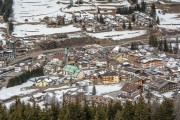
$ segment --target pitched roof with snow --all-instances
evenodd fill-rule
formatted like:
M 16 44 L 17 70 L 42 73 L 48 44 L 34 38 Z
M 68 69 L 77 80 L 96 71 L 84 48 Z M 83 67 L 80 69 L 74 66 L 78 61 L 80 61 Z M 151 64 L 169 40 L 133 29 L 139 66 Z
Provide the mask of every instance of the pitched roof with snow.
M 132 93 L 138 90 L 139 89 L 138 85 L 131 83 L 126 83 L 121 89 L 121 91 L 124 91 L 128 93 Z

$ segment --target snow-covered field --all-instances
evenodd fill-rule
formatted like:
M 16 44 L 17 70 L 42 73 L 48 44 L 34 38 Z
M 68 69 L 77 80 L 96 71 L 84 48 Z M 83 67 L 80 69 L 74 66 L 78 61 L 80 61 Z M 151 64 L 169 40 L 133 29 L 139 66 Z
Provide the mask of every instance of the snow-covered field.
M 97 95 L 101 95 L 107 93 L 120 90 L 122 88 L 122 84 L 113 84 L 111 85 L 96 85 L 96 89 Z M 88 87 L 88 93 L 92 93 L 92 90 L 93 86 L 89 86 L 91 87 Z
M 81 28 L 77 28 L 72 26 L 74 25 L 70 25 L 57 28 L 50 28 L 46 26 L 48 25 L 40 25 L 42 24 L 37 25 L 23 24 L 21 25 L 19 25 L 15 26 L 14 32 L 12 34 L 13 36 L 18 37 L 24 37 L 38 35 L 48 35 L 58 33 L 63 33 L 74 32 L 81 31 Z
M 112 38 L 114 40 L 119 40 L 123 39 L 136 37 L 141 36 L 145 34 L 146 34 L 146 30 L 136 30 L 132 31 L 113 31 L 109 32 L 95 33 L 88 33 L 88 35 L 94 37 L 102 39 L 107 38 Z
M 130 6 L 130 2 L 129 4 L 128 0 L 117 0 L 120 2 L 114 3 L 109 3 L 97 2 L 93 3 L 94 5 L 99 6 L 117 6 L 115 7 L 124 6 Z
M 66 89 L 70 87 L 68 86 L 61 86 L 63 87 L 53 88 L 49 88 L 44 91 L 47 91 L 55 90 L 62 89 Z
M 180 29 L 180 13 L 167 13 L 163 14 L 161 10 L 158 9 L 157 12 L 156 11 L 158 18 L 159 16 L 160 23 L 159 27 L 165 28 L 168 29 Z
M 88 10 L 93 10 L 97 9 L 93 6 L 79 6 L 75 7 L 67 8 L 63 9 L 63 12 L 74 12 Z
M 14 0 L 13 10 L 14 12 L 14 20 L 18 22 L 24 23 L 26 18 L 28 21 L 29 22 L 39 22 L 40 19 L 42 19 L 47 16 L 52 17 L 56 17 L 58 15 L 62 15 L 62 17 L 65 13 L 60 10 L 68 5 L 58 4 L 57 5 L 58 0 Z M 66 16 L 71 16 L 71 15 L 66 13 Z
M 24 83 L 21 85 L 20 85 L 13 87 L 8 88 L 4 88 L 1 90 L 0 91 L 0 100 L 4 100 L 12 97 L 13 96 L 18 95 L 19 96 L 29 94 L 37 90 L 38 89 L 34 89 L 26 90 L 23 88 L 29 87 L 33 85 L 33 82 L 29 81 L 25 83 Z
M 174 2 L 178 2 L 179 4 L 180 0 L 170 0 L 168 1 Z
M 0 28 L 6 28 L 7 27 L 7 23 L 0 23 Z
M 153 3 L 159 0 L 144 0 L 144 2 L 149 3 Z M 139 3 L 143 1 L 142 0 L 138 0 Z

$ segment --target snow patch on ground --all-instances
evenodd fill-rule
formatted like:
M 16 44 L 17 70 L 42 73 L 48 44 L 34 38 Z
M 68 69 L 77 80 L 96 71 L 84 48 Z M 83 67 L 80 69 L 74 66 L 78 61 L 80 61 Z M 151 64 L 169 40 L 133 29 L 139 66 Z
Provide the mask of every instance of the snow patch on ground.
M 47 16 L 51 17 L 55 17 L 59 15 L 64 16 L 65 14 L 63 11 L 62 13 L 62 8 L 66 7 L 68 5 L 58 4 L 57 5 L 58 0 L 14 0 L 13 11 L 14 16 L 14 20 L 17 22 L 24 23 L 27 18 L 28 22 L 39 22 L 41 18 L 42 19 Z M 67 16 L 71 16 L 70 14 L 66 13 L 66 17 Z
M 97 85 L 95 86 L 96 88 L 97 95 L 101 95 L 107 93 L 120 90 L 122 87 L 122 85 L 120 84 L 112 84 L 110 85 Z M 87 92 L 92 93 L 93 86 L 89 86 L 88 89 L 89 91 Z
M 53 88 L 49 88 L 43 91 L 48 91 L 60 89 L 65 89 L 70 87 L 68 86 L 61 86 L 63 87 Z
M 157 9 L 156 13 L 159 18 L 160 22 L 159 28 L 160 27 L 170 29 L 175 29 L 173 30 L 177 29 L 180 29 L 180 16 L 179 18 L 180 14 L 180 13 L 163 13 L 163 11 L 158 9 Z
M 133 31 L 113 31 L 109 32 L 95 33 L 88 33 L 88 35 L 94 37 L 102 39 L 107 38 L 112 38 L 114 40 L 119 40 L 123 39 L 136 37 L 141 36 L 145 34 L 146 34 L 146 30 L 137 30 Z
M 29 94 L 37 90 L 38 89 L 34 89 L 26 90 L 24 88 L 32 86 L 34 83 L 30 81 L 29 81 L 25 83 L 21 84 L 23 85 L 14 86 L 16 87 L 5 88 L 0 91 L 0 100 L 4 100 L 12 97 L 16 95 L 20 96 L 23 95 Z
M 58 33 L 63 33 L 74 32 L 81 31 L 81 28 L 72 27 L 74 26 L 72 25 L 65 26 L 58 28 L 50 28 L 46 26 L 48 25 L 38 25 L 22 24 L 24 25 L 19 25 L 15 26 L 14 32 L 12 34 L 13 36 L 18 37 L 24 37 L 38 35 L 48 35 Z

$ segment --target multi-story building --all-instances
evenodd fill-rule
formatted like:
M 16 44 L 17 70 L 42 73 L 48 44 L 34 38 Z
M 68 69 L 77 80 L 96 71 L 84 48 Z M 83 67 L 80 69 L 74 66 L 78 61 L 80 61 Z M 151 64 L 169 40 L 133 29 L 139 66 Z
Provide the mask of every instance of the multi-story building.
M 117 98 L 123 101 L 129 100 L 132 101 L 136 100 L 140 94 L 141 90 L 139 86 L 133 83 L 126 83 L 121 89 L 119 95 L 118 94 Z
M 106 72 L 106 73 L 102 75 L 102 82 L 105 84 L 114 83 L 118 83 L 119 81 L 119 75 L 115 72 Z
M 133 64 L 137 67 L 145 69 L 145 68 L 156 67 L 163 67 L 165 63 L 164 62 L 163 60 L 157 59 L 144 59 L 142 60 L 133 62 L 135 63 Z
M 177 88 L 177 83 L 165 80 L 160 79 L 156 79 L 156 80 L 152 82 L 149 86 L 149 90 L 150 89 L 154 91 L 156 91 L 160 93 L 171 92 L 169 91 L 177 90 L 178 86 Z

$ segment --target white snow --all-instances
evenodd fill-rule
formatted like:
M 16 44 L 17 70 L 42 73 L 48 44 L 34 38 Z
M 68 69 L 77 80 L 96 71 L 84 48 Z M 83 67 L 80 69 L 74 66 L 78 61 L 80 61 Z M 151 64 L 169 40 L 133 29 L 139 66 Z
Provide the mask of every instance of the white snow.
M 19 25 L 15 26 L 14 32 L 12 34 L 13 36 L 18 37 L 24 37 L 38 35 L 45 35 L 59 33 L 63 33 L 74 32 L 81 31 L 81 29 L 79 28 L 73 27 L 73 25 L 64 26 L 59 28 L 50 28 L 45 25 L 40 24 L 38 25 L 22 24 L 24 25 Z
M 97 3 L 93 3 L 97 6 L 114 6 L 118 7 L 123 6 L 130 6 L 130 2 L 129 4 L 128 0 L 118 0 L 118 2 L 116 3 L 106 3 L 100 2 L 98 1 Z
M 7 27 L 7 23 L 0 23 L 0 28 L 6 28 Z
M 169 0 L 172 2 L 178 2 L 179 4 L 180 0 Z
M 14 101 L 16 100 L 3 104 L 5 105 L 7 109 L 10 109 L 11 105 L 16 102 Z
M 4 100 L 12 97 L 16 95 L 22 96 L 23 95 L 29 94 L 37 90 L 37 89 L 23 90 L 24 88 L 32 86 L 34 83 L 30 81 L 29 81 L 25 83 L 21 84 L 23 85 L 14 86 L 16 87 L 5 88 L 0 91 L 0 100 Z
M 166 92 L 168 93 L 163 93 L 162 95 L 167 98 L 171 98 L 173 93 L 175 92 Z
M 41 18 L 42 19 L 47 16 L 50 17 L 55 17 L 59 15 L 64 16 L 64 15 L 68 16 L 72 16 L 70 14 L 62 12 L 62 8 L 66 7 L 68 5 L 58 4 L 57 5 L 58 0 L 14 0 L 13 11 L 14 16 L 14 20 L 21 23 L 24 23 L 26 18 L 28 21 L 29 22 L 39 22 Z
M 74 7 L 63 9 L 63 12 L 74 12 L 88 10 L 95 10 L 95 7 L 93 6 L 94 7 L 90 6 L 77 6 L 79 7 Z
M 160 27 L 168 29 L 180 29 L 180 16 L 179 18 L 180 13 L 163 13 L 163 11 L 159 9 L 157 9 L 156 13 L 159 18 L 160 22 L 159 28 Z
M 134 31 L 113 31 L 109 32 L 95 33 L 87 33 L 88 35 L 94 37 L 102 39 L 107 38 L 112 38 L 114 40 L 119 40 L 123 39 L 136 37 L 141 36 L 147 33 L 146 32 L 145 30 L 136 30 Z
M 144 2 L 149 3 L 153 3 L 159 1 L 157 0 L 144 0 Z M 141 1 L 143 0 L 138 0 L 139 3 L 143 2 Z
M 49 88 L 43 91 L 49 91 L 54 90 L 65 89 L 70 87 L 68 86 L 61 86 L 63 87 L 53 88 Z
M 107 93 L 120 90 L 122 87 L 122 85 L 120 84 L 113 84 L 109 85 L 96 85 L 95 88 L 96 86 L 96 91 L 97 95 L 101 95 Z M 93 86 L 90 86 L 88 87 L 89 93 L 92 93 L 92 90 Z

